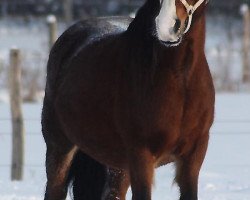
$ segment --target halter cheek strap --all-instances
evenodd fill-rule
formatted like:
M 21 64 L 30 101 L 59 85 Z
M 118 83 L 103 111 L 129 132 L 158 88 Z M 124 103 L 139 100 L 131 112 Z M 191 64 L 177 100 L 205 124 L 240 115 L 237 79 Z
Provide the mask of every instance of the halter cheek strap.
M 208 0 L 200 0 L 194 5 L 187 4 L 189 3 L 185 0 L 180 0 L 185 7 L 187 11 L 188 17 L 188 24 L 186 30 L 185 29 L 184 33 L 188 33 L 186 32 L 190 29 L 192 21 L 193 13 L 197 10 L 198 6 L 199 8 L 204 1 L 206 4 L 210 1 Z

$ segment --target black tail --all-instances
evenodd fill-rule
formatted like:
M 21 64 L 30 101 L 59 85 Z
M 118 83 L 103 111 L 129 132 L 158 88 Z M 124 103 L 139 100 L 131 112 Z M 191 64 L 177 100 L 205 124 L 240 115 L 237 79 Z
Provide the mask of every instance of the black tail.
M 69 175 L 69 182 L 72 182 L 73 190 L 73 194 L 74 200 L 101 200 L 101 198 L 103 191 L 105 183 L 106 175 L 106 167 L 91 158 L 80 151 L 75 155 Z

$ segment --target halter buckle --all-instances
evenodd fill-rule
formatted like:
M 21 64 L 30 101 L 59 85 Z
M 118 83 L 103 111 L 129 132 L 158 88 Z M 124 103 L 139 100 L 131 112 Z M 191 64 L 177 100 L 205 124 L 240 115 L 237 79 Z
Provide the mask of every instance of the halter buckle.
M 190 5 L 189 6 L 187 9 L 188 16 L 189 16 L 193 15 L 194 11 L 194 6 Z

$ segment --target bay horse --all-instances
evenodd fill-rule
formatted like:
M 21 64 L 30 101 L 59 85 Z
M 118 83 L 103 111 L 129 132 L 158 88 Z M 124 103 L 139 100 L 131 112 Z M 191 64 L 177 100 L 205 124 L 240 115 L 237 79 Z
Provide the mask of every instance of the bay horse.
M 146 0 L 145 4 L 138 11 L 135 18 L 119 17 L 95 18 L 81 21 L 66 30 L 55 44 L 50 53 L 47 70 L 47 79 L 42 118 L 42 131 L 47 147 L 46 161 L 47 183 L 45 200 L 62 200 L 66 198 L 69 182 L 73 180 L 73 193 L 75 199 L 90 200 L 103 200 L 125 199 L 127 188 L 131 185 L 133 200 L 151 200 L 151 189 L 155 168 L 173 162 L 176 166 L 176 175 L 175 180 L 180 189 L 180 200 L 197 200 L 199 172 L 206 154 L 209 138 L 209 130 L 213 122 L 215 94 L 211 76 L 204 51 L 205 41 L 205 13 L 207 1 L 203 0 Z

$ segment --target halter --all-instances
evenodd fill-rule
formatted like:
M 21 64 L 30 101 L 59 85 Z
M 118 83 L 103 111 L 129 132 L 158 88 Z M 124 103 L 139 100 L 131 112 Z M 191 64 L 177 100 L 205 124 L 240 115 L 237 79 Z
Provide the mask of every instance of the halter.
M 192 21 L 192 18 L 194 13 L 197 9 L 203 2 L 206 2 L 206 4 L 210 1 L 208 0 L 200 0 L 194 5 L 187 4 L 189 3 L 185 0 L 180 0 L 185 7 L 187 11 L 188 16 L 189 20 L 188 18 L 188 24 L 186 29 L 184 33 L 185 33 L 190 29 Z

